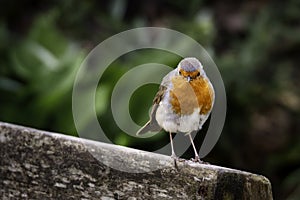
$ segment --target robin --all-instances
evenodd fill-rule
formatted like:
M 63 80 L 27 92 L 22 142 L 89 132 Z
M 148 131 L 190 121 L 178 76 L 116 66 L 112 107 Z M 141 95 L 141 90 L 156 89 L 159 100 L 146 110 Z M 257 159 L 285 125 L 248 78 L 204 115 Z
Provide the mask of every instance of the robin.
M 168 73 L 163 79 L 158 91 L 153 101 L 153 105 L 150 116 L 150 120 L 137 132 L 137 136 L 149 132 L 158 132 L 162 128 L 167 132 L 169 132 L 172 153 L 171 157 L 177 158 L 173 146 L 172 133 L 184 133 L 189 136 L 195 155 L 195 161 L 200 161 L 200 159 L 194 144 L 191 133 L 200 130 L 205 122 L 208 118 L 213 106 L 215 95 L 213 87 L 205 72 L 201 63 L 195 58 L 191 57 L 189 58 L 185 58 L 179 62 L 177 68 Z

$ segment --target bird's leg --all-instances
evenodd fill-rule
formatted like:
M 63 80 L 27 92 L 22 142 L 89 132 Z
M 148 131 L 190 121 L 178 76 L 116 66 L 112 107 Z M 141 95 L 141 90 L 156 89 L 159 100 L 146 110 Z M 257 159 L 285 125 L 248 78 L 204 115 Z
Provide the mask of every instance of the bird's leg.
M 197 162 L 200 162 L 200 159 L 194 144 L 193 139 L 191 135 L 191 133 L 188 134 L 193 148 L 195 156 L 195 160 L 193 161 Z
M 173 133 L 169 132 L 171 145 L 171 150 L 172 152 L 171 157 L 175 159 L 177 158 L 177 157 L 174 150 L 173 143 L 172 134 Z

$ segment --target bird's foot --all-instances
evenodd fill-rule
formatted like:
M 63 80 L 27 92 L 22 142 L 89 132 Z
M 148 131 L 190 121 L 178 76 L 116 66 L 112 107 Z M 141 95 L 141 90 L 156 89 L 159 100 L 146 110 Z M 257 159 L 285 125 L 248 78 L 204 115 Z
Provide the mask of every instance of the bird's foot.
M 173 161 L 183 162 L 186 160 L 184 159 L 179 157 L 174 154 L 173 155 L 172 153 L 171 158 L 175 160 Z
M 204 162 L 201 160 L 200 160 L 199 156 L 195 156 L 195 158 L 192 158 L 191 161 L 196 162 L 203 164 Z
M 191 159 L 192 162 L 203 164 L 208 164 L 208 165 L 211 163 L 207 162 L 206 162 L 202 160 L 198 157 L 196 155 L 196 157 Z

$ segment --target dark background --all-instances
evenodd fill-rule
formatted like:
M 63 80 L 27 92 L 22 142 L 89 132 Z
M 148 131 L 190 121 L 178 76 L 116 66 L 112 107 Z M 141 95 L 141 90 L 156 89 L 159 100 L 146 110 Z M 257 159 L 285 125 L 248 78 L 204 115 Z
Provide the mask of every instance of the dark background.
M 300 37 L 300 1 L 295 0 L 279 1 L 256 0 L 252 1 L 213 1 L 203 0 L 181 1 L 168 0 L 162 1 L 155 0 L 141 1 L 136 0 L 92 1 L 43 1 L 33 0 L 27 1 L 5 0 L 0 2 L 0 120 L 52 131 L 77 135 L 72 116 L 72 87 L 77 70 L 86 55 L 99 43 L 112 35 L 131 28 L 146 26 L 157 26 L 170 28 L 181 32 L 197 40 L 210 54 L 219 68 L 225 83 L 228 103 L 226 123 L 220 139 L 214 149 L 204 160 L 219 165 L 248 171 L 264 175 L 270 179 L 275 199 L 300 199 L 300 106 L 299 85 Z M 112 64 L 101 83 L 104 87 L 97 94 L 97 103 L 96 107 L 100 122 L 114 143 L 146 150 L 153 150 L 168 143 L 168 134 L 162 134 L 146 141 L 133 138 L 121 132 L 113 120 L 110 108 L 110 97 L 114 84 L 124 73 L 136 65 L 151 62 L 157 62 L 176 67 L 179 58 L 169 53 L 152 50 L 141 50 L 124 56 Z M 131 100 L 130 111 L 134 120 L 141 125 L 147 120 L 148 110 L 157 89 L 158 85 L 146 85 L 137 90 Z M 194 155 L 190 148 L 183 157 L 189 158 Z M 197 147 L 201 145 L 202 134 L 197 135 Z

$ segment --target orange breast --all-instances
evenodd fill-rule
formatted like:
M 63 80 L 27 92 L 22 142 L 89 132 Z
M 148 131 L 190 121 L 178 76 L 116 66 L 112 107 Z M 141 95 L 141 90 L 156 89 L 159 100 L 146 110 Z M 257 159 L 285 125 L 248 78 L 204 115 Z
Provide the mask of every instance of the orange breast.
M 207 114 L 211 109 L 214 96 L 213 87 L 212 89 L 207 79 L 200 77 L 196 78 L 189 82 L 184 78 L 180 76 L 172 78 L 173 88 L 170 92 L 170 102 L 172 105 L 175 113 L 184 115 L 193 113 L 195 108 L 200 108 L 200 114 Z

